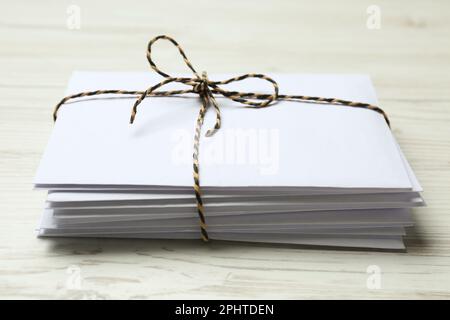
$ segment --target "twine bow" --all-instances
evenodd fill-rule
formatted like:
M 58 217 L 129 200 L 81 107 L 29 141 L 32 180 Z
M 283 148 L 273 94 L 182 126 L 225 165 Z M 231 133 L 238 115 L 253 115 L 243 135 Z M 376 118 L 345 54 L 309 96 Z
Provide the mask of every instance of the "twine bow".
M 280 100 L 347 106 L 372 110 L 381 113 L 389 127 L 390 123 L 385 112 L 380 108 L 370 104 L 333 98 L 328 98 L 299 95 L 281 95 L 276 81 L 263 74 L 247 74 L 221 81 L 209 81 L 206 71 L 200 76 L 194 68 L 178 43 L 170 37 L 161 35 L 154 38 L 148 43 L 147 54 L 147 59 L 152 69 L 165 78 L 160 82 L 144 91 L 114 90 L 101 90 L 82 92 L 64 97 L 56 106 L 53 113 L 53 118 L 55 122 L 59 108 L 68 101 L 73 99 L 96 95 L 109 94 L 138 95 L 131 112 L 130 123 L 134 122 L 138 107 L 147 96 L 161 96 L 166 97 L 191 93 L 198 94 L 201 100 L 201 104 L 196 122 L 193 151 L 193 167 L 194 189 L 200 225 L 201 236 L 204 241 L 209 241 L 200 184 L 199 162 L 198 158 L 200 137 L 202 127 L 206 113 L 210 106 L 214 108 L 216 115 L 216 119 L 214 127 L 206 132 L 206 136 L 212 136 L 221 126 L 221 120 L 220 109 L 215 98 L 216 94 L 251 107 L 260 108 L 268 106 L 273 102 Z M 193 78 L 181 77 L 173 77 L 159 69 L 151 58 L 152 45 L 159 40 L 166 40 L 170 42 L 177 48 L 185 63 L 194 74 Z M 273 94 L 265 94 L 248 92 L 226 91 L 219 86 L 234 82 L 241 81 L 250 78 L 256 78 L 264 80 L 273 85 Z M 181 83 L 191 88 L 182 90 L 155 91 L 168 83 Z

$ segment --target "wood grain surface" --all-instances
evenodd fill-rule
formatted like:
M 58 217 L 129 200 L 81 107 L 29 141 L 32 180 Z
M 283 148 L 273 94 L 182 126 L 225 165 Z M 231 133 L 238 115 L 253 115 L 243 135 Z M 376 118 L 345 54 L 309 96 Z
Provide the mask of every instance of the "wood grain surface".
M 450 298 L 450 1 L 321 1 L 194 1 L 73 1 L 3 1 L 0 12 L 0 298 L 79 299 L 262 298 L 312 299 L 321 298 L 410 298 Z M 408 252 L 383 252 L 327 249 L 220 242 L 205 245 L 199 241 L 161 241 L 94 239 L 36 239 L 34 230 L 43 207 L 45 192 L 32 191 L 32 179 L 52 128 L 51 112 L 54 105 L 63 95 L 70 73 L 75 70 L 124 71 L 150 70 L 144 55 L 147 41 L 157 34 L 168 34 L 179 40 L 195 66 L 210 73 L 287 72 L 322 73 L 366 73 L 371 75 L 377 90 L 381 106 L 390 115 L 394 133 L 423 186 L 428 207 L 413 211 L 416 227 L 407 238 Z M 184 66 L 170 46 L 161 44 L 156 58 L 165 70 L 184 71 Z M 375 4 L 381 11 L 380 29 L 367 28 L 367 7 Z M 381 271 L 381 288 L 375 289 L 367 286 L 367 267 L 377 265 Z M 80 29 L 69 29 L 72 4 L 80 9 Z

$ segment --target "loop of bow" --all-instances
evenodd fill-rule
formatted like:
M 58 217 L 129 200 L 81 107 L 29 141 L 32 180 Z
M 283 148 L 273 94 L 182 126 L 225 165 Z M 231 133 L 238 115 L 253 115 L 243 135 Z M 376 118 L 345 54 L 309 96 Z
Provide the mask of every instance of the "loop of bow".
M 147 96 L 161 96 L 165 97 L 192 93 L 200 95 L 201 104 L 196 122 L 193 152 L 193 166 L 194 188 L 198 214 L 200 221 L 201 236 L 204 241 L 209 241 L 200 184 L 198 155 L 201 130 L 206 113 L 210 106 L 214 108 L 216 115 L 215 127 L 207 131 L 206 136 L 212 136 L 221 126 L 221 118 L 219 106 L 214 95 L 219 95 L 245 105 L 256 107 L 266 107 L 278 100 L 284 100 L 313 103 L 339 105 L 358 108 L 364 108 L 381 113 L 389 127 L 389 120 L 385 112 L 380 108 L 370 104 L 339 99 L 298 95 L 281 95 L 276 81 L 263 74 L 247 74 L 220 81 L 209 81 L 206 71 L 200 76 L 190 62 L 183 50 L 175 40 L 165 35 L 154 37 L 148 44 L 147 53 L 148 61 L 153 70 L 165 78 L 162 81 L 144 91 L 116 90 L 100 90 L 83 92 L 64 97 L 56 106 L 53 115 L 55 122 L 59 108 L 70 100 L 90 96 L 108 94 L 137 95 L 138 97 L 132 108 L 130 123 L 134 122 L 138 107 Z M 159 69 L 151 58 L 151 50 L 154 43 L 161 39 L 169 41 L 177 48 L 185 63 L 193 73 L 195 77 L 173 77 Z M 263 79 L 273 85 L 273 94 L 230 91 L 224 90 L 220 86 L 244 80 L 249 78 Z M 191 87 L 184 90 L 175 90 L 165 91 L 157 90 L 170 83 L 179 83 Z

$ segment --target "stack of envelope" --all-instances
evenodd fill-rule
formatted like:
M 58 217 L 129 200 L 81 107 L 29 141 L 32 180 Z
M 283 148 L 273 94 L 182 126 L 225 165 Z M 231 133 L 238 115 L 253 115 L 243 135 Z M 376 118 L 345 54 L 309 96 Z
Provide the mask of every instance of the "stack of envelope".
M 269 107 L 258 109 L 246 107 L 224 98 L 217 98 L 222 113 L 222 128 L 211 137 L 202 136 L 200 143 L 200 177 L 209 236 L 213 239 L 272 243 L 389 249 L 404 249 L 405 228 L 413 225 L 409 209 L 424 205 L 419 183 L 383 117 L 375 111 L 342 106 L 281 101 Z M 129 124 L 130 110 L 136 97 L 107 95 L 87 98 L 64 105 L 60 111 L 35 179 L 35 188 L 48 190 L 47 202 L 38 229 L 38 235 L 48 237 L 96 237 L 174 239 L 200 239 L 200 231 L 193 188 L 192 151 L 195 124 L 200 104 L 197 96 L 149 97 L 140 105 L 134 124 Z M 369 78 L 363 75 L 271 75 L 280 85 L 280 93 L 339 98 L 378 105 L 374 89 Z M 70 81 L 67 94 L 103 89 L 143 90 L 162 80 L 159 76 L 147 73 L 111 73 L 75 72 Z M 244 81 L 233 85 L 230 89 L 249 92 L 269 92 L 265 82 Z M 215 113 L 209 109 L 205 120 L 203 133 L 214 125 Z M 226 74 L 209 79 L 225 80 Z M 175 84 L 170 89 L 187 87 Z

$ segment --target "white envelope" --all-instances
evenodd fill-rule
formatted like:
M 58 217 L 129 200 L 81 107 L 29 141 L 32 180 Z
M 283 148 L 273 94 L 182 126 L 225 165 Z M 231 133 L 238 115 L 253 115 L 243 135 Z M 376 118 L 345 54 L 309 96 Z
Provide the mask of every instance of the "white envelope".
M 219 99 L 223 122 L 222 129 L 212 137 L 202 137 L 200 149 L 201 183 L 206 188 L 294 188 L 298 189 L 327 188 L 331 189 L 342 188 L 404 191 L 412 189 L 412 184 L 392 134 L 381 115 L 373 111 L 342 106 L 313 104 L 282 101 L 271 107 L 260 109 L 246 108 L 226 99 Z M 190 187 L 192 183 L 192 164 L 189 159 L 176 155 L 179 150 L 192 150 L 192 137 L 200 100 L 194 97 L 146 98 L 139 108 L 135 123 L 131 126 L 128 122 L 134 98 L 129 99 L 110 97 L 110 99 L 95 98 L 67 104 L 62 107 L 35 179 L 36 187 L 93 186 L 155 186 Z M 271 75 L 279 84 L 281 93 L 329 97 L 372 103 L 377 103 L 371 82 L 367 76 L 353 75 Z M 234 132 L 238 138 L 246 139 L 248 132 L 273 133 L 273 137 L 257 141 L 262 149 L 276 145 L 275 159 L 268 170 L 267 163 L 247 163 L 210 161 L 208 150 L 220 150 L 228 132 Z M 70 82 L 69 93 L 85 90 L 110 89 L 143 89 L 161 80 L 158 76 L 146 73 L 75 73 Z M 248 85 L 244 82 L 237 85 L 235 89 L 246 91 L 268 92 L 265 83 L 252 82 Z M 205 122 L 205 128 L 213 126 L 214 114 L 211 109 Z M 192 133 L 187 137 L 177 139 L 176 132 Z

